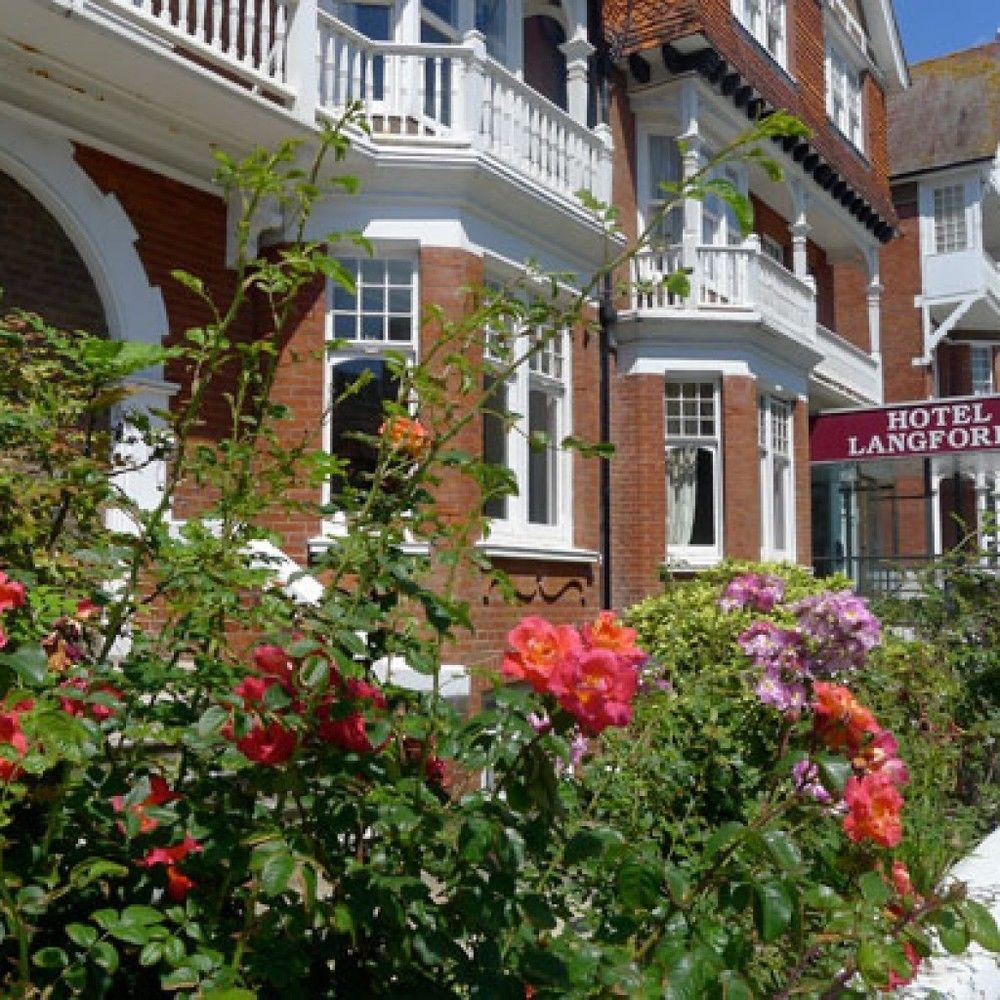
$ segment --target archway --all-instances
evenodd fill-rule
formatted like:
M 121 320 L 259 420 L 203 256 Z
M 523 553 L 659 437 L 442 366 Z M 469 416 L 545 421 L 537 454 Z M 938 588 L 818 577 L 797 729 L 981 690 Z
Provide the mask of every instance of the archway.
M 544 3 L 536 2 L 525 5 L 523 25 L 523 69 L 525 81 L 536 90 L 562 109 L 567 109 L 567 72 L 566 57 L 561 48 L 568 38 L 565 10 L 558 0 L 550 0 Z

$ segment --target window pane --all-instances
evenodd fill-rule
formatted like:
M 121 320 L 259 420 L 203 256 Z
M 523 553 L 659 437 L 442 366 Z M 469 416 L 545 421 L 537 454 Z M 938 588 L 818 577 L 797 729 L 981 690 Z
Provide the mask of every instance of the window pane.
M 934 200 L 935 247 L 938 253 L 953 252 L 966 249 L 968 244 L 963 184 L 934 189 Z
M 335 338 L 340 339 L 352 340 L 356 338 L 357 334 L 357 321 L 355 315 L 336 315 L 334 318 L 334 328 L 333 333 Z
M 329 5 L 335 17 L 373 40 L 390 40 L 390 6 L 383 4 L 344 2 L 340 0 L 332 0 Z
M 508 387 L 504 382 L 487 374 L 484 378 L 484 391 L 488 394 L 484 407 L 482 431 L 482 456 L 485 463 L 508 468 L 508 433 L 504 416 L 508 409 Z M 484 505 L 484 514 L 489 517 L 502 519 L 507 517 L 508 500 L 507 495 L 490 497 Z
M 499 62 L 506 63 L 507 55 L 507 15 L 506 0 L 476 0 L 475 7 L 475 26 L 485 37 L 488 53 Z
M 389 311 L 393 313 L 404 313 L 409 314 L 411 311 L 411 294 L 409 289 L 394 289 L 389 290 Z
M 384 361 L 377 359 L 351 359 L 334 363 L 331 367 L 331 399 L 333 403 L 330 420 L 330 452 L 349 461 L 348 483 L 355 488 L 364 488 L 367 478 L 375 469 L 377 453 L 373 444 L 354 438 L 355 433 L 376 436 L 384 418 L 383 402 L 398 398 L 399 382 Z M 356 392 L 347 393 L 363 377 L 367 377 L 366 383 Z M 338 478 L 334 483 L 335 490 L 342 485 Z
M 410 260 L 388 260 L 387 265 L 388 283 L 395 285 L 403 285 L 408 288 L 412 285 L 413 275 L 413 266 Z
M 556 505 L 556 453 L 555 444 L 558 430 L 556 424 L 556 400 L 550 395 L 541 390 L 531 389 L 529 393 L 529 436 L 541 432 L 548 435 L 549 445 L 542 450 L 529 449 L 528 464 L 528 492 L 529 522 L 537 524 L 554 524 Z
M 381 288 L 362 287 L 362 309 L 364 312 L 381 313 L 385 310 L 385 291 Z
M 400 343 L 413 340 L 413 263 L 405 260 L 352 259 L 341 261 L 348 272 L 356 276 L 358 292 L 355 296 L 334 284 L 332 296 L 333 330 L 334 337 L 382 342 L 388 339 Z M 393 282 L 387 292 L 387 283 L 391 278 Z
M 422 7 L 449 24 L 455 24 L 455 0 L 423 0 Z
M 335 309 L 340 310 L 354 311 L 356 308 L 356 295 L 343 287 L 339 284 L 334 284 L 334 300 L 333 304 Z
M 788 528 L 787 493 L 786 484 L 789 470 L 787 463 L 776 457 L 773 461 L 772 494 L 772 508 L 773 548 L 778 552 L 788 552 Z

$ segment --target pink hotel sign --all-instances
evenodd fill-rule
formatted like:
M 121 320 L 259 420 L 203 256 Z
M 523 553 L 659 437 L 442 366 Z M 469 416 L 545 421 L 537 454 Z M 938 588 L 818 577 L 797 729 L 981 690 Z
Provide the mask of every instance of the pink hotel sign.
M 823 414 L 810 418 L 810 458 L 812 462 L 860 461 L 910 457 L 926 457 L 938 454 L 1000 450 L 1000 396 L 899 405 L 875 409 Z

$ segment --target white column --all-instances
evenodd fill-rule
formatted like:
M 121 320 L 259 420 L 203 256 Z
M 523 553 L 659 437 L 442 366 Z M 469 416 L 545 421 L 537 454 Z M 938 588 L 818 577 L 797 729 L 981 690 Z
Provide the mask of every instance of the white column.
M 566 56 L 567 91 L 567 111 L 574 120 L 584 125 L 587 125 L 588 105 L 588 60 L 594 51 L 594 47 L 585 36 L 577 35 L 559 46 L 560 51 Z
M 473 146 L 481 146 L 483 134 L 482 125 L 486 95 L 485 67 L 484 62 L 487 56 L 487 50 L 484 36 L 479 30 L 472 29 L 464 33 L 462 41 L 463 46 L 472 49 L 472 55 L 466 66 L 466 76 L 464 94 L 460 92 L 456 94 L 456 107 L 461 101 L 465 102 L 463 127 Z
M 613 138 L 610 125 L 602 122 L 595 126 L 594 132 L 601 142 L 600 164 L 596 187 L 593 193 L 598 199 L 606 204 L 611 204 L 613 200 Z
M 868 273 L 867 302 L 869 321 L 869 352 L 871 356 L 881 362 L 880 328 L 880 305 L 883 288 L 880 279 L 879 248 L 875 243 L 865 248 L 865 259 Z
M 319 95 L 319 68 L 318 51 L 319 37 L 317 12 L 319 0 L 297 0 L 292 9 L 286 37 L 287 54 L 286 59 L 288 83 L 295 93 L 293 109 L 296 117 L 310 127 L 314 125 Z
M 800 278 L 808 277 L 808 257 L 807 248 L 808 238 L 811 228 L 808 222 L 807 212 L 808 206 L 808 195 L 801 183 L 793 181 L 790 185 L 794 208 L 795 217 L 789 228 L 792 240 L 793 273 Z
M 686 183 L 703 165 L 703 146 L 699 128 L 699 102 L 696 82 L 688 80 L 684 83 L 681 95 L 681 119 L 682 131 L 678 139 L 683 144 L 682 177 Z M 691 270 L 693 295 L 697 295 L 696 285 L 699 279 L 697 271 L 697 248 L 703 238 L 703 204 L 701 199 L 687 198 L 683 203 L 682 266 Z

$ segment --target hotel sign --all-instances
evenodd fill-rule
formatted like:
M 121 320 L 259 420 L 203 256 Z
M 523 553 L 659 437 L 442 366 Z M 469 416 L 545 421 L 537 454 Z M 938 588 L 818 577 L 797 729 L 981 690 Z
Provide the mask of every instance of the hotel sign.
M 810 457 L 813 462 L 861 461 L 893 458 L 926 457 L 938 454 L 991 451 L 1000 451 L 1000 396 L 908 404 L 873 409 L 816 415 L 810 421 Z

